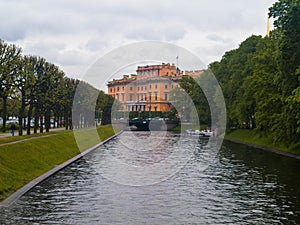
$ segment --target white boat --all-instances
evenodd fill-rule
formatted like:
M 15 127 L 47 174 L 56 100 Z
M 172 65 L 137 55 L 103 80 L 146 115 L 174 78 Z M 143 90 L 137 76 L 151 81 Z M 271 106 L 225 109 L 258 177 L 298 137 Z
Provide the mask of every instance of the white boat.
M 201 131 L 199 130 L 192 129 L 188 129 L 187 131 L 186 129 L 186 133 L 190 135 L 201 135 Z
M 189 135 L 196 135 L 205 137 L 209 137 L 213 136 L 213 132 L 209 130 L 203 130 L 199 131 L 201 130 L 192 129 L 188 129 L 187 131 L 186 129 L 186 133 Z
M 213 136 L 213 132 L 210 130 L 204 130 L 200 131 L 202 136 L 206 137 L 210 137 Z

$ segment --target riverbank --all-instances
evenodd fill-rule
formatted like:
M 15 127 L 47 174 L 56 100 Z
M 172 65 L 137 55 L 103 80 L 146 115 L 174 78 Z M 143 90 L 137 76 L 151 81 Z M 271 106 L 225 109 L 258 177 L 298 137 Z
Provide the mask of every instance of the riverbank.
M 0 201 L 6 198 L 20 188 L 41 175 L 81 153 L 78 148 L 72 131 L 58 131 L 48 134 L 39 134 L 34 137 L 30 136 L 14 137 L 1 138 L 0 157 Z M 99 136 L 102 141 L 107 139 L 115 134 L 112 126 L 103 126 L 97 129 Z M 88 148 L 93 146 L 87 146 Z
M 243 129 L 239 129 L 226 134 L 225 139 L 226 140 L 241 144 L 244 144 L 253 147 L 283 155 L 300 159 L 300 143 L 297 144 L 292 146 L 288 147 L 284 145 L 276 144 L 273 143 L 271 138 L 266 136 L 259 132 L 254 130 Z

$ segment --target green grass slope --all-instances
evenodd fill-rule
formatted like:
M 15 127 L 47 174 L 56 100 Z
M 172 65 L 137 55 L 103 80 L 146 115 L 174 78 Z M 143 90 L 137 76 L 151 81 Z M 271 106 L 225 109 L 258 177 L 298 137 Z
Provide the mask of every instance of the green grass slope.
M 273 149 L 291 153 L 299 155 L 300 153 L 300 142 L 289 147 L 282 144 L 278 143 L 277 144 L 273 143 L 272 138 L 265 135 L 263 133 L 256 130 L 240 129 L 227 133 L 225 137 L 231 139 L 237 140 L 243 142 L 257 145 Z
M 3 138 L 1 141 L 0 152 L 0 200 L 4 199 L 17 190 L 35 178 L 41 175 L 56 166 L 64 162 L 80 153 L 72 131 L 57 131 L 50 134 L 38 135 L 43 138 L 32 138 L 32 136 L 14 137 Z M 97 131 L 102 141 L 113 135 L 114 135 L 114 129 L 110 126 L 101 126 Z M 22 142 L 12 143 L 5 145 L 2 144 L 12 142 L 12 140 L 19 141 L 20 139 L 24 140 Z M 95 143 L 90 143 L 87 147 L 92 147 Z

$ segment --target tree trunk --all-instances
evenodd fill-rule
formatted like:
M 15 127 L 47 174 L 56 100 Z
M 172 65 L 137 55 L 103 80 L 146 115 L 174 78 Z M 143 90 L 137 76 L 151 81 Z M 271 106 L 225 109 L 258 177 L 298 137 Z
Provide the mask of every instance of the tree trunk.
M 62 118 L 63 117 L 59 116 L 58 121 L 58 127 L 62 128 L 60 127 L 62 127 Z
M 21 116 L 21 112 L 18 119 L 19 123 L 19 136 L 22 136 L 23 134 L 23 128 L 22 130 L 23 126 L 23 120 Z
M 39 123 L 39 111 L 36 106 L 35 110 L 35 114 L 34 129 L 34 134 L 36 134 L 38 129 Z
M 21 103 L 21 107 L 19 111 L 19 136 L 22 136 L 23 134 L 23 121 L 25 109 L 25 101 L 22 97 Z
M 50 130 L 50 111 L 51 110 L 47 109 L 45 115 L 45 126 L 46 132 L 49 132 Z
M 73 130 L 73 126 L 72 117 L 70 114 L 69 119 L 69 129 L 72 130 Z
M 26 125 L 28 125 L 28 123 L 26 121 L 26 116 L 24 116 L 23 121 L 23 128 L 24 132 L 26 129 Z
M 43 116 L 40 116 L 40 133 L 43 133 L 44 129 L 43 131 Z
M 53 128 L 57 128 L 56 127 L 57 116 L 55 112 L 54 113 L 54 117 L 53 124 Z
M 64 120 L 65 130 L 68 130 L 68 124 L 69 122 L 67 113 L 65 113 L 64 116 Z
M 7 98 L 6 96 L 2 98 L 3 100 L 3 111 L 2 115 L 3 121 L 3 126 L 2 130 L 3 128 L 3 133 L 7 132 L 6 131 L 6 125 L 7 111 Z
M 30 133 L 31 125 L 31 118 L 32 114 L 33 106 L 31 103 L 29 106 L 28 115 L 27 124 L 28 122 L 27 129 L 27 135 L 30 135 L 31 131 Z

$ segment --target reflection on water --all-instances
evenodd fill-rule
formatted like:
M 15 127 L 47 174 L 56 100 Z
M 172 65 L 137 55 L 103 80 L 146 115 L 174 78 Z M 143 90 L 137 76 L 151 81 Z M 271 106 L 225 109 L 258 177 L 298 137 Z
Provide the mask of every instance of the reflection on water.
M 202 155 L 207 153 L 207 139 L 200 139 L 192 137 L 183 137 L 186 141 L 181 142 L 182 148 L 192 147 L 188 144 L 197 141 L 185 166 L 167 180 L 146 186 L 130 186 L 118 184 L 103 177 L 99 165 L 106 154 L 112 154 L 124 162 L 142 164 L 146 165 L 160 162 L 171 154 L 176 140 L 180 138 L 178 134 L 174 134 L 169 132 L 161 143 L 162 148 L 153 148 L 152 151 L 137 148 L 131 152 L 127 149 L 122 149 L 120 144 L 126 133 L 108 143 L 84 158 L 66 168 L 36 187 L 9 207 L 0 210 L 0 224 L 227 224 L 300 224 L 300 191 L 298 187 L 300 166 L 299 161 L 259 150 L 227 142 L 224 143 L 215 161 L 204 172 L 201 166 L 206 158 Z M 116 167 L 114 173 L 120 173 Z M 134 135 L 144 135 L 142 132 Z

